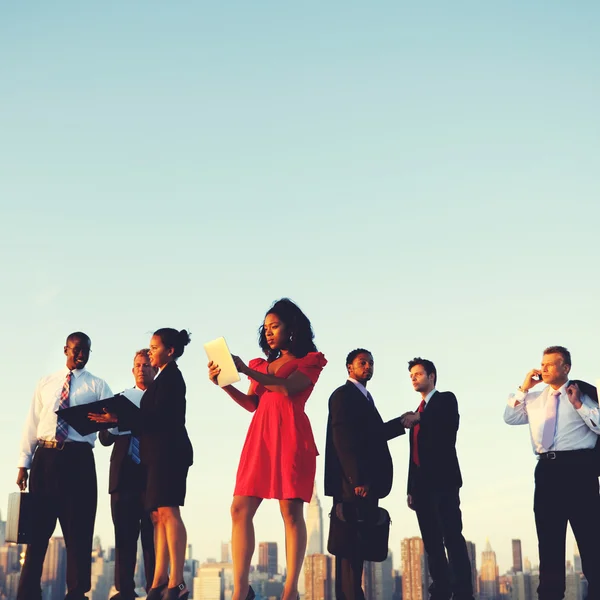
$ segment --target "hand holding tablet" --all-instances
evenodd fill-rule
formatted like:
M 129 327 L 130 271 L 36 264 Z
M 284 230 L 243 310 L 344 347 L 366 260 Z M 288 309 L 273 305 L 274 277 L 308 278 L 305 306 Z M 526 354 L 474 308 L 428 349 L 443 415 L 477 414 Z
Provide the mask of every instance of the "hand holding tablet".
M 220 337 L 204 344 L 204 348 L 208 358 L 213 364 L 213 369 L 217 366 L 220 371 L 217 375 L 217 384 L 221 387 L 225 387 L 241 380 L 233 358 L 223 337 Z

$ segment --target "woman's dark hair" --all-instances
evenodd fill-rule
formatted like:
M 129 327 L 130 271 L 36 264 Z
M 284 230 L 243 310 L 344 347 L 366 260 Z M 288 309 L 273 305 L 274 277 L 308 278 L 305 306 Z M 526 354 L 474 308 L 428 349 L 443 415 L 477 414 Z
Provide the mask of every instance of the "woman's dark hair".
M 288 351 L 297 358 L 301 358 L 305 356 L 310 352 L 316 352 L 317 349 L 313 341 L 314 334 L 309 320 L 297 305 L 288 298 L 282 298 L 274 303 L 265 315 L 274 314 L 284 323 L 289 337 Z M 271 349 L 267 343 L 266 336 L 263 323 L 259 329 L 259 345 L 270 363 L 281 355 L 279 349 Z
M 190 334 L 185 330 L 178 331 L 178 330 L 171 328 L 162 328 L 155 331 L 154 335 L 160 337 L 163 344 L 166 348 L 174 348 L 174 358 L 179 358 L 183 354 L 185 346 L 190 343 Z

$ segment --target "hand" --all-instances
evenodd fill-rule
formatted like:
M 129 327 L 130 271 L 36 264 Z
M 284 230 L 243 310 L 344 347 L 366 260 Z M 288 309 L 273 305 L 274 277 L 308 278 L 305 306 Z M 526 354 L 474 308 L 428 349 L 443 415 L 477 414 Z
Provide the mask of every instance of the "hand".
M 369 485 L 364 485 L 362 486 L 358 486 L 354 488 L 354 492 L 356 496 L 362 497 L 365 498 L 369 493 Z
M 247 374 L 248 370 L 248 368 L 245 364 L 241 358 L 235 355 L 232 355 L 235 365 L 239 373 Z
M 16 482 L 17 485 L 21 491 L 25 491 L 27 487 L 28 477 L 28 470 L 25 468 L 19 468 L 18 472 L 18 476 Z
M 219 366 L 211 360 L 208 364 L 209 373 L 208 371 L 209 379 L 216 385 L 218 385 L 218 375 L 220 374 L 221 370 Z
M 110 413 L 105 409 L 103 409 L 103 413 L 88 413 L 88 419 L 95 422 L 100 423 L 111 423 L 118 424 L 118 418 L 116 414 Z
M 416 412 L 406 412 L 401 417 L 401 422 L 403 426 L 408 429 L 413 427 L 416 424 L 420 422 L 420 413 Z
M 568 396 L 569 400 L 575 409 L 580 409 L 582 405 L 581 398 L 581 393 L 577 384 L 573 383 L 566 388 L 566 392 Z
M 542 382 L 541 371 L 537 369 L 533 369 L 528 372 L 522 385 L 520 386 L 522 391 L 526 392 L 536 385 Z M 540 379 L 534 379 L 534 377 L 538 377 Z
M 416 510 L 415 504 L 413 498 L 411 494 L 408 494 L 407 497 L 407 503 L 408 507 L 412 510 Z

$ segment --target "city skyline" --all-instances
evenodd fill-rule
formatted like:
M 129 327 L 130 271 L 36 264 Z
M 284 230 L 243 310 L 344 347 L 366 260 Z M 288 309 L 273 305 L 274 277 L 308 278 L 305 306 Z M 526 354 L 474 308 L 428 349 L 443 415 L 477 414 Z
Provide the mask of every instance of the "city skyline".
M 490 538 L 502 572 L 512 564 L 511 539 L 521 538 L 523 559 L 537 564 L 537 544 L 532 504 L 535 461 L 527 427 L 508 427 L 502 419 L 506 401 L 550 344 L 563 344 L 573 353 L 573 377 L 593 382 L 600 377 L 596 338 L 600 327 L 597 235 L 600 218 L 598 187 L 600 126 L 597 116 L 600 3 L 584 0 L 574 7 L 565 3 L 467 2 L 398 3 L 391 0 L 352 6 L 338 0 L 287 5 L 269 0 L 259 3 L 117 3 L 97 5 L 32 1 L 5 5 L 0 22 L 0 51 L 4 57 L 0 157 L 0 218 L 5 227 L 0 242 L 2 344 L 0 354 L 5 409 L 0 430 L 6 460 L 0 466 L 0 496 L 16 491 L 18 448 L 32 394 L 39 379 L 64 367 L 64 339 L 71 331 L 84 330 L 93 340 L 89 369 L 117 392 L 132 386 L 131 365 L 135 351 L 148 345 L 151 332 L 164 326 L 190 329 L 193 338 L 179 364 L 187 386 L 187 424 L 195 455 L 182 514 L 199 560 L 220 555 L 219 541 L 230 538 L 230 506 L 243 442 L 252 417 L 208 380 L 203 343 L 222 335 L 244 362 L 261 355 L 255 333 L 274 299 L 291 296 L 312 321 L 316 344 L 329 360 L 306 406 L 318 450 L 316 484 L 322 493 L 328 397 L 346 380 L 345 357 L 352 348 L 365 347 L 375 355 L 375 374 L 368 387 L 385 421 L 417 407 L 420 399 L 410 384 L 406 363 L 418 354 L 436 363 L 439 389 L 455 392 L 461 417 L 457 448 L 464 484 L 460 495 L 465 537 L 481 549 Z M 406 504 L 408 435 L 389 442 L 395 470 L 392 492 L 381 503 L 391 514 L 390 546 L 397 562 L 402 539 L 420 535 L 417 520 Z M 95 447 L 99 503 L 95 533 L 108 542 L 113 539 L 108 480 L 110 450 Z M 277 501 L 265 500 L 255 518 L 257 540 L 283 542 L 284 530 Z M 566 554 L 574 555 L 571 532 Z M 320 498 L 326 515 L 332 502 Z

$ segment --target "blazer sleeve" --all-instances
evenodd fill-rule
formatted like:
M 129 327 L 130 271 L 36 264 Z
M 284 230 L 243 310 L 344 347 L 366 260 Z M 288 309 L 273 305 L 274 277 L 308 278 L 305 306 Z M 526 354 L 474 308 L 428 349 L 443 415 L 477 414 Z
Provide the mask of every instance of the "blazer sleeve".
M 390 440 L 399 436 L 404 435 L 406 431 L 401 421 L 401 416 L 384 423 L 384 434 L 386 440 Z
M 369 484 L 368 475 L 368 458 L 366 454 L 365 424 L 356 410 L 356 403 L 347 400 L 342 389 L 338 390 L 331 396 L 329 404 L 333 444 L 343 472 L 348 482 L 354 487 Z

